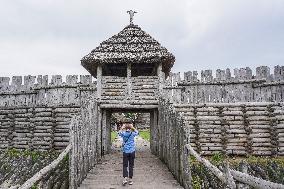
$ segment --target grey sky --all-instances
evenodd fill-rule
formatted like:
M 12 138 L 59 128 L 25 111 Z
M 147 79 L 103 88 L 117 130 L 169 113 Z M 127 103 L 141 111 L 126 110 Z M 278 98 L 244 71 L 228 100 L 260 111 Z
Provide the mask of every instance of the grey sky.
M 151 35 L 176 56 L 176 61 L 173 72 L 181 72 L 191 70 L 237 68 L 249 66 L 253 68 L 262 65 L 267 65 L 271 68 L 275 65 L 284 65 L 284 0 L 142 0 L 79 0 L 47 0 L 43 1 L 37 0 L 0 0 L 0 76 L 51 74 L 88 74 L 80 64 L 80 59 L 103 41 L 122 30 L 130 22 L 126 10 L 133 9 L 139 13 L 134 16 L 134 23 L 139 25 L 144 30 Z

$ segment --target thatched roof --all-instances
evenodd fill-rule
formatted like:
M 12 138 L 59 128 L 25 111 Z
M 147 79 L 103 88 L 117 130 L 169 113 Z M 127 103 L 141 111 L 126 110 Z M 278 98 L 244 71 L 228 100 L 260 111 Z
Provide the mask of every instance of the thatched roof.
M 175 61 L 175 57 L 165 48 L 160 45 L 160 43 L 153 38 L 139 27 L 136 25 L 131 24 L 126 26 L 122 31 L 103 42 L 96 48 L 93 50 L 81 60 L 81 64 L 93 75 L 96 76 L 96 69 L 98 64 L 119 63 L 155 63 L 162 62 L 163 66 L 163 71 L 168 74 Z

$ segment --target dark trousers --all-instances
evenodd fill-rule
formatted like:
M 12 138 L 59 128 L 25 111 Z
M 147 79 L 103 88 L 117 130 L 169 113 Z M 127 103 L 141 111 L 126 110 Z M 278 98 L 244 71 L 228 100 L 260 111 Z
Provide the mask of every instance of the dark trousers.
M 123 153 L 123 177 L 127 177 L 132 178 L 133 176 L 134 158 L 135 160 L 135 152 L 131 152 L 133 153 Z

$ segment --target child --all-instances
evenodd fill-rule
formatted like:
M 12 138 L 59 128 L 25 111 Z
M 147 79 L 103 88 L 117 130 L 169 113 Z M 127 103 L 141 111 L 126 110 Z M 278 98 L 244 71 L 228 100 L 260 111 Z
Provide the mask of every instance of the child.
M 128 184 L 131 185 L 133 184 L 132 178 L 133 176 L 133 171 L 135 155 L 135 144 L 134 137 L 138 135 L 138 130 L 137 130 L 133 127 L 132 123 L 125 123 L 121 128 L 119 132 L 119 137 L 120 135 L 123 139 L 122 149 L 123 153 L 123 175 L 124 179 L 122 183 L 124 185 Z M 128 167 L 128 171 L 127 169 Z M 128 179 L 129 177 L 129 181 Z

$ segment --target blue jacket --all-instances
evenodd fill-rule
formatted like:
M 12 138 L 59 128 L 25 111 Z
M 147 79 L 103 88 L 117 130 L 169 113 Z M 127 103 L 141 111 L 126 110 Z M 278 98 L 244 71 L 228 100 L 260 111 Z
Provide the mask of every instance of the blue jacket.
M 135 146 L 134 137 L 138 135 L 139 134 L 138 131 L 133 131 L 135 132 L 129 131 L 122 131 L 118 133 L 123 139 L 123 143 L 124 145 L 122 147 L 122 151 L 125 153 L 131 153 L 135 151 Z

